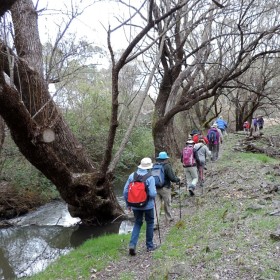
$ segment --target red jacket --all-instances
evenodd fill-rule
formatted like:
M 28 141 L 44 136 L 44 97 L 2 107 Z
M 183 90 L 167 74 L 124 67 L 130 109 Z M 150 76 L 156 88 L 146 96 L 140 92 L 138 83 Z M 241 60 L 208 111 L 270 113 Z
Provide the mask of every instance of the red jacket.
M 209 142 L 207 137 L 202 135 L 197 134 L 193 135 L 193 136 L 192 140 L 196 143 L 198 143 L 199 139 L 202 138 L 204 139 L 205 143 L 206 144 L 210 143 Z
M 244 121 L 243 128 L 249 129 L 250 128 L 250 124 L 247 120 L 245 123 Z

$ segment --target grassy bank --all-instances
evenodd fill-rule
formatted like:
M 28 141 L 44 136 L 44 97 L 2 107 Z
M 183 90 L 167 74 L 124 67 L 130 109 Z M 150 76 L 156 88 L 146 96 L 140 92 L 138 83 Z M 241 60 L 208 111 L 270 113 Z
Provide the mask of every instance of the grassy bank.
M 162 229 L 167 231 L 163 238 L 160 248 L 151 254 L 147 253 L 140 249 L 144 242 L 145 234 L 142 229 L 139 252 L 135 258 L 128 256 L 127 249 L 130 235 L 110 235 L 87 241 L 82 246 L 56 261 L 43 272 L 29 279 L 118 279 L 122 280 L 135 279 L 243 279 L 280 279 L 280 240 L 272 238 L 272 234 L 280 227 L 280 217 L 272 213 L 280 209 L 280 167 L 279 160 L 257 153 L 244 153 L 239 151 L 239 142 L 246 136 L 230 134 L 225 140 L 222 149 L 221 157 L 217 162 L 208 164 L 204 193 L 197 189 L 197 195 L 193 198 L 188 196 L 186 191 L 179 204 L 178 197 L 173 197 L 173 208 L 176 222 L 167 230 L 162 224 Z M 182 213 L 181 221 L 179 218 L 180 204 Z M 267 141 L 263 139 L 258 143 L 262 145 L 261 141 Z
M 117 261 L 124 252 L 126 252 L 127 244 L 129 236 L 127 235 L 121 235 L 113 234 L 111 235 L 107 235 L 93 239 L 87 241 L 77 249 L 64 256 L 60 257 L 59 260 L 50 265 L 44 272 L 38 274 L 31 277 L 25 278 L 28 279 L 48 280 L 53 279 L 90 279 L 91 274 L 104 268 L 112 261 Z

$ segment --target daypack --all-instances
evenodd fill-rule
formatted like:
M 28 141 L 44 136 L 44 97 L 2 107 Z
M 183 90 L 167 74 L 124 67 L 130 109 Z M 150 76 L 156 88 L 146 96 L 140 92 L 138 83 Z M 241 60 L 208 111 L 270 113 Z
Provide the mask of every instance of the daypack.
M 165 179 L 164 164 L 160 163 L 155 163 L 153 166 L 151 173 L 155 180 L 155 184 L 156 188 L 161 188 L 163 187 L 165 183 Z
M 129 183 L 128 189 L 128 193 L 127 204 L 128 206 L 137 207 L 137 208 L 145 206 L 148 202 L 149 198 L 148 185 L 147 187 L 146 182 L 147 178 L 151 176 L 150 172 L 146 174 L 143 176 L 139 175 L 136 171 L 133 176 L 133 181 Z
M 216 142 L 217 138 L 216 132 L 214 130 L 210 130 L 210 131 L 207 137 L 209 141 L 210 144 L 214 144 Z
M 194 166 L 195 166 L 196 162 L 196 160 L 194 154 L 194 147 L 191 145 L 184 147 L 183 152 L 183 165 L 187 167 Z
M 197 165 L 201 166 L 199 165 L 201 165 L 199 158 L 198 152 L 202 147 L 202 145 L 197 149 L 194 148 L 194 157 L 196 161 Z

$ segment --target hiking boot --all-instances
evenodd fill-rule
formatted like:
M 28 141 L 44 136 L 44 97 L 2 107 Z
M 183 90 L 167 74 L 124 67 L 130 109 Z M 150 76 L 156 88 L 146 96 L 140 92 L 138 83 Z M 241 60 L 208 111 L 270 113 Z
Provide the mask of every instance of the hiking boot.
M 190 196 L 194 196 L 195 195 L 194 190 L 194 188 L 189 188 L 189 192 Z
M 130 247 L 129 250 L 129 255 L 134 256 L 136 255 L 136 252 L 134 247 Z
M 152 248 L 147 248 L 147 252 L 151 252 L 156 250 L 159 246 L 158 247 L 155 243 Z
M 195 195 L 194 192 L 195 186 L 191 184 L 190 184 L 188 188 L 188 189 L 190 196 L 194 196 Z

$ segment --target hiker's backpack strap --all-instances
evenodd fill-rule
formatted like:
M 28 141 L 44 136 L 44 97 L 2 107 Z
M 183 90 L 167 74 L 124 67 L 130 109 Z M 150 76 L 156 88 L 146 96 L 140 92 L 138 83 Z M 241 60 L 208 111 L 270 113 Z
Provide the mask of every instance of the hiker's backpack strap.
M 148 174 L 142 175 L 141 175 L 136 172 L 134 172 L 133 181 L 143 182 L 147 182 L 145 181 L 151 176 L 151 172 L 146 173 Z
M 145 181 L 152 175 L 151 172 L 148 172 L 148 173 L 142 176 L 140 177 L 142 177 L 141 181 L 143 182 L 147 182 Z

